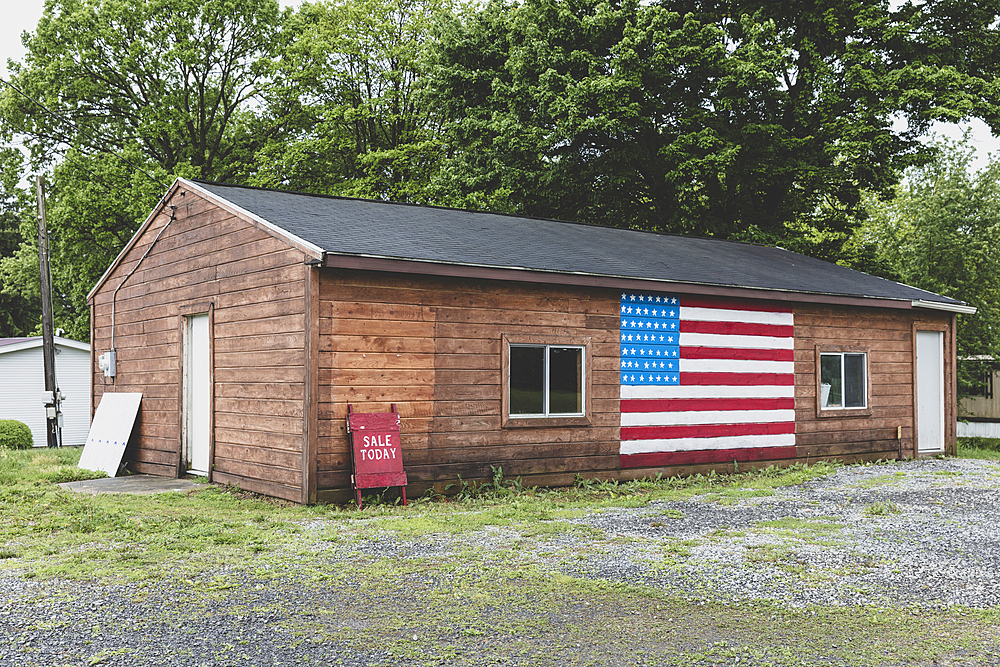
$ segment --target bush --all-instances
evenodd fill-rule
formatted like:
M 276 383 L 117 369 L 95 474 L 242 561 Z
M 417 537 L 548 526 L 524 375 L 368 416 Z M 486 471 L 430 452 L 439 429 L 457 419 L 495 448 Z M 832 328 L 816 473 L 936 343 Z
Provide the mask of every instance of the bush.
M 32 447 L 33 443 L 32 434 L 29 427 L 22 422 L 15 420 L 0 420 L 0 449 L 28 449 Z

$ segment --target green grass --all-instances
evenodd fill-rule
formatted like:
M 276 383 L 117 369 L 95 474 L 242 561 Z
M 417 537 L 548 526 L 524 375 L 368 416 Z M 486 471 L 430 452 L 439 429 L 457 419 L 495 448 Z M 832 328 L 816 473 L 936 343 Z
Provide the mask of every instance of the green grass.
M 362 513 L 351 507 L 299 507 L 211 485 L 187 495 L 171 493 L 151 496 L 82 496 L 58 489 L 54 481 L 74 476 L 79 450 L 0 452 L 0 572 L 41 580 L 65 578 L 110 583 L 127 582 L 137 604 L 164 585 L 173 590 L 168 600 L 155 602 L 158 621 L 179 623 L 204 611 L 208 603 L 222 601 L 235 619 L 251 610 L 273 614 L 274 622 L 303 643 L 333 641 L 362 651 L 376 645 L 393 657 L 386 664 L 408 659 L 421 664 L 482 664 L 483 655 L 498 663 L 600 665 L 614 655 L 620 664 L 697 665 L 748 664 L 775 666 L 843 664 L 860 666 L 926 664 L 970 665 L 996 661 L 998 613 L 951 607 L 939 610 L 868 607 L 813 607 L 797 610 L 772 602 L 693 602 L 676 596 L 673 590 L 570 576 L 525 557 L 531 549 L 548 550 L 568 564 L 615 553 L 623 541 L 650 541 L 649 572 L 681 568 L 698 545 L 743 538 L 743 533 L 724 528 L 700 539 L 611 536 L 567 520 L 616 508 L 701 498 L 721 503 L 751 497 L 833 472 L 831 465 L 621 483 L 582 479 L 568 489 L 527 488 L 497 472 L 488 485 L 457 485 L 454 496 L 417 498 L 409 507 L 373 502 Z M 842 529 L 829 517 L 761 521 L 754 530 L 798 543 L 818 543 Z M 794 578 L 800 567 L 788 544 L 749 548 L 745 567 L 775 567 Z M 414 557 L 404 545 L 396 556 L 392 549 L 355 549 L 352 545 L 401 540 L 445 541 L 448 546 L 431 557 Z M 267 597 L 234 585 L 228 573 L 235 567 L 259 579 Z M 684 517 L 678 510 L 654 508 L 649 522 L 667 525 Z M 239 665 L 237 646 L 223 662 Z M 483 544 L 493 534 L 503 548 Z M 570 536 L 570 541 L 548 541 L 555 536 Z
M 962 458 L 968 458 L 990 460 L 1000 460 L 1000 439 L 972 437 L 968 438 L 958 438 L 958 456 Z

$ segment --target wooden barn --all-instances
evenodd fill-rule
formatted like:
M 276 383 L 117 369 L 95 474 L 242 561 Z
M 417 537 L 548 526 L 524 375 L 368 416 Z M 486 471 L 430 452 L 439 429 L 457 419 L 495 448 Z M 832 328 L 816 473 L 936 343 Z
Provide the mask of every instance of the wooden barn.
M 724 469 L 822 459 L 869 460 L 954 452 L 956 413 L 955 313 L 973 312 L 964 303 L 776 248 L 487 213 L 301 194 L 179 179 L 88 296 L 92 311 L 93 411 L 105 392 L 142 392 L 140 424 L 125 456 L 131 471 L 175 476 L 194 471 L 245 489 L 304 503 L 340 498 L 351 483 L 346 411 L 387 412 L 395 403 L 402 422 L 402 451 L 411 494 L 455 481 L 489 478 L 494 466 L 533 485 L 568 485 L 578 476 L 623 479 Z M 114 373 L 104 373 L 96 359 L 114 352 Z

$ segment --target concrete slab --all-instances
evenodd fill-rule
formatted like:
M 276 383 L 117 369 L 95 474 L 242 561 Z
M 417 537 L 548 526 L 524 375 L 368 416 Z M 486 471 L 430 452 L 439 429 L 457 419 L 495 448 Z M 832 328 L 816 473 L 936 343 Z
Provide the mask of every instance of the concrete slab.
M 145 495 L 169 492 L 189 493 L 200 488 L 205 488 L 205 483 L 190 479 L 178 479 L 149 475 L 138 474 L 110 478 L 106 478 L 63 483 L 58 486 L 70 491 L 92 495 L 105 494 L 126 494 Z

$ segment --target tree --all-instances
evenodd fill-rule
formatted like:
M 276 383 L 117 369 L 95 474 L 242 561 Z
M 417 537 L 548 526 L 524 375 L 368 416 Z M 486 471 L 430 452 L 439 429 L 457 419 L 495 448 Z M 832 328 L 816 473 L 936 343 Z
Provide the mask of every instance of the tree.
M 279 14 L 276 0 L 48 0 L 35 32 L 25 37 L 26 59 L 11 68 L 13 86 L 6 88 L 0 101 L 0 117 L 12 128 L 28 136 L 34 165 L 47 163 L 53 151 L 71 146 L 84 155 L 133 149 L 170 172 L 183 164 L 191 165 L 204 178 L 226 179 L 236 172 L 233 158 L 247 152 L 238 142 L 248 140 L 237 125 L 266 82 L 267 63 L 276 55 Z
M 276 84 L 269 93 L 262 122 L 277 129 L 255 160 L 258 170 L 250 179 L 256 184 L 312 192 L 410 201 L 423 199 L 423 188 L 439 162 L 442 148 L 436 133 L 436 111 L 421 102 L 419 92 L 423 69 L 419 56 L 428 36 L 431 18 L 444 7 L 442 0 L 342 0 L 323 3 L 305 3 L 288 20 L 285 31 L 286 47 L 274 73 Z
M 952 143 L 940 142 L 938 156 L 930 163 L 908 170 L 904 183 L 897 188 L 897 196 L 890 203 L 868 198 L 869 219 L 856 232 L 849 246 L 856 255 L 868 258 L 868 263 L 885 277 L 968 302 L 978 309 L 975 315 L 958 314 L 958 357 L 991 356 L 1000 360 L 1000 329 L 996 326 L 1000 315 L 1000 163 L 995 162 L 976 174 L 970 174 L 971 153 L 966 142 Z M 968 367 L 960 365 L 960 391 L 964 394 L 974 380 Z
M 0 259 L 13 255 L 19 247 L 21 240 L 21 219 L 28 218 L 33 219 L 28 193 L 18 187 L 23 159 L 19 150 L 12 148 L 0 149 Z M 13 285 L 9 287 L 0 270 L 0 338 L 32 335 L 40 324 L 40 303 L 37 289 L 32 293 L 24 294 Z M 38 272 L 36 253 L 35 258 L 35 276 Z
M 280 17 L 276 0 L 48 0 L 35 32 L 26 36 L 27 56 L 11 67 L 12 81 L 0 90 L 0 139 L 20 138 L 29 150 L 32 171 L 51 170 L 48 211 L 56 325 L 82 341 L 89 337 L 89 312 L 84 298 L 177 175 L 236 181 L 266 138 L 247 131 L 279 45 Z M 22 206 L 20 243 L 18 249 L 0 248 L 0 273 L 4 292 L 34 303 L 38 298 L 37 232 L 27 206 Z M 5 163 L 4 178 L 21 179 L 21 169 Z
M 429 91 L 447 119 L 444 129 L 455 154 L 443 165 L 437 194 L 451 203 L 640 228 L 770 242 L 824 254 L 836 250 L 863 211 L 862 192 L 889 196 L 903 169 L 930 158 L 918 139 L 932 120 L 980 116 L 1000 129 L 993 83 L 997 59 L 996 7 L 939 2 L 890 8 L 887 2 L 824 0 L 820 3 L 672 0 L 647 5 L 631 0 L 491 0 L 484 8 L 443 24 L 431 57 Z M 910 122 L 904 131 L 892 128 L 894 113 Z

